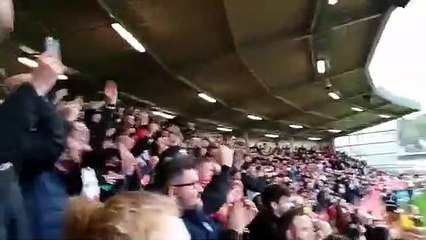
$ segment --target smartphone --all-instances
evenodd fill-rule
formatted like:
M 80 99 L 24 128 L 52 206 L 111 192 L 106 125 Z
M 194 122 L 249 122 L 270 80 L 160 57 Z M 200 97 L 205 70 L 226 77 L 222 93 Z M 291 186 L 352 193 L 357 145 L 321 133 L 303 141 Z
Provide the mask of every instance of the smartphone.
M 61 60 L 61 55 L 60 44 L 59 40 L 55 39 L 52 37 L 46 37 L 45 40 L 45 51 L 50 55 L 53 57 L 57 58 L 57 59 Z

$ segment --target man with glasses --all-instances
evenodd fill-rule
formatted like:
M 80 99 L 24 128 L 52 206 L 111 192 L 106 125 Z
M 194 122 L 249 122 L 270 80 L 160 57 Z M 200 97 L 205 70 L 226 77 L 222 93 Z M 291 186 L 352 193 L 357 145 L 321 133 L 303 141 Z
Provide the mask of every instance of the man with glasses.
M 176 197 L 183 212 L 182 218 L 190 234 L 192 240 L 219 240 L 222 232 L 220 228 L 208 215 L 215 212 L 225 203 L 230 181 L 229 171 L 233 160 L 233 151 L 229 148 L 225 146 L 220 146 L 220 159 L 218 159 L 222 166 L 219 174 L 214 176 L 209 184 L 204 188 L 200 185 L 198 173 L 195 167 L 195 161 L 194 157 L 188 154 L 185 149 L 178 147 L 171 147 L 162 153 L 160 157 L 160 161 L 157 166 L 152 185 L 147 188 L 149 189 Z

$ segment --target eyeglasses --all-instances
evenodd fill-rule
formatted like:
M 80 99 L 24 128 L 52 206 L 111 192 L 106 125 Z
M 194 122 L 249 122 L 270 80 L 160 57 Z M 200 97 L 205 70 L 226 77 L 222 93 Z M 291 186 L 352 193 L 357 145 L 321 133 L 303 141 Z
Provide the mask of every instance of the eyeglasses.
M 198 186 L 199 182 L 193 182 L 191 183 L 177 184 L 171 186 L 176 187 L 182 187 L 191 186 L 195 188 L 197 184 Z

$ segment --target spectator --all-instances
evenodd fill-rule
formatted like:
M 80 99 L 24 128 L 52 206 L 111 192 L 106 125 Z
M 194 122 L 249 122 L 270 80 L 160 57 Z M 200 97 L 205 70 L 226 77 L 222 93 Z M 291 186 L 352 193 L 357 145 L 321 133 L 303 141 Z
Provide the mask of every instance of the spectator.
M 211 182 L 203 189 L 199 183 L 198 173 L 194 168 L 194 160 L 182 149 L 178 147 L 171 147 L 162 154 L 154 176 L 153 183 L 151 189 L 176 196 L 180 206 L 184 211 L 182 219 L 183 219 L 193 240 L 210 239 L 219 239 L 222 233 L 221 227 L 215 222 L 208 215 L 217 211 L 225 203 L 229 185 L 229 170 L 232 165 L 233 151 L 223 145 L 221 148 L 221 159 L 222 166 L 220 174 L 213 177 Z
M 280 218 L 288 211 L 293 208 L 294 205 L 290 199 L 291 195 L 289 190 L 279 185 L 270 185 L 263 191 L 261 195 L 263 208 L 251 223 L 248 227 L 250 231 L 250 239 L 253 240 L 269 239 L 274 240 L 282 240 L 283 237 L 279 228 L 280 224 Z
M 0 175 L 4 182 L 1 204 L 7 199 L 1 214 L 2 222 L 0 226 L 4 238 L 15 239 L 31 239 L 28 218 L 23 206 L 23 201 L 18 184 L 18 177 L 21 181 L 21 184 L 25 184 L 33 180 L 38 174 L 51 169 L 63 151 L 64 143 L 64 120 L 57 115 L 54 105 L 46 98 L 47 93 L 51 90 L 57 79 L 58 74 L 62 73 L 64 69 L 62 63 L 57 59 L 51 57 L 43 53 L 39 59 L 39 65 L 31 74 L 29 83 L 23 83 L 10 95 L 0 107 L 0 129 L 3 135 L 0 141 Z M 18 231 L 11 229 L 20 229 Z

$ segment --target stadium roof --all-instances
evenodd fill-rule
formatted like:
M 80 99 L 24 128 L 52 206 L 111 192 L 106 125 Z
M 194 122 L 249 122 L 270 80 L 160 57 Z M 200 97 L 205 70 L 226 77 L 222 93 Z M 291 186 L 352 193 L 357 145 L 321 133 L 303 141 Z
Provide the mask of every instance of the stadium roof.
M 106 79 L 113 79 L 120 85 L 121 100 L 156 106 L 181 115 L 207 129 L 214 129 L 219 125 L 257 134 L 276 133 L 297 138 L 320 137 L 324 139 L 345 134 L 407 114 L 412 110 L 392 104 L 374 93 L 365 73 L 365 65 L 383 17 L 390 5 L 388 0 L 340 0 L 334 6 L 323 0 L 203 0 L 181 0 L 177 1 L 155 0 L 101 0 L 97 1 L 77 0 L 70 1 L 60 0 L 28 1 L 16 0 L 17 18 L 14 41 L 41 52 L 44 37 L 50 35 L 61 39 L 63 57 L 65 64 L 77 70 L 68 81 L 61 82 L 74 94 L 83 95 L 85 99 L 100 98 L 97 93 Z M 132 33 L 147 49 L 146 53 L 137 52 L 114 31 L 110 24 L 119 23 Z M 205 92 L 219 102 L 213 104 L 205 101 L 197 96 L 199 92 Z M 323 75 L 317 72 L 317 60 L 324 60 L 326 71 Z M 327 85 L 340 96 L 341 100 L 334 100 L 328 96 Z M 15 57 L 25 53 L 15 48 L 10 48 L 10 55 Z M 254 121 L 246 117 L 248 113 L 262 117 L 263 121 Z M 9 61 L 8 69 L 19 69 L 19 63 Z M 303 129 L 289 128 L 293 125 L 302 125 Z M 329 129 L 343 130 L 339 133 L 330 133 Z M 362 112 L 353 111 L 353 107 L 362 108 Z

